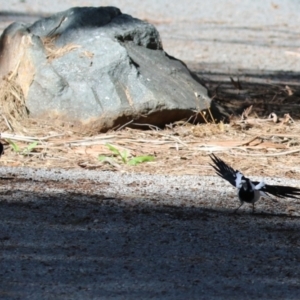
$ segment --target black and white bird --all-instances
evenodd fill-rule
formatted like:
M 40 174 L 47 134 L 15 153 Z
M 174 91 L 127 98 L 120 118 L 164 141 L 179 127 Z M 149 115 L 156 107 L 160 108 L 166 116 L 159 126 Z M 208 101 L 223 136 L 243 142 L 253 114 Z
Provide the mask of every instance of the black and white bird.
M 254 207 L 255 203 L 262 197 L 272 199 L 271 195 L 280 198 L 289 198 L 300 199 L 300 189 L 295 187 L 276 185 L 268 185 L 264 183 L 264 181 L 259 182 L 255 181 L 251 181 L 250 179 L 245 177 L 241 172 L 232 168 L 219 158 L 213 154 L 210 157 L 215 165 L 210 164 L 215 170 L 218 175 L 229 182 L 238 189 L 238 196 L 241 203 L 239 207 L 235 211 L 235 212 L 245 203 L 251 203 L 253 211 L 254 213 Z

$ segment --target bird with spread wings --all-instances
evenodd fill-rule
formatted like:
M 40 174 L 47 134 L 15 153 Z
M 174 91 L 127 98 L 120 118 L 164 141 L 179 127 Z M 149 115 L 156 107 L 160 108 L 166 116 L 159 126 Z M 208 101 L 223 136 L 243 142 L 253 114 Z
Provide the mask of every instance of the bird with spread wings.
M 273 185 L 268 185 L 263 182 L 252 181 L 246 177 L 239 171 L 234 169 L 228 165 L 222 160 L 212 153 L 210 156 L 214 164 L 210 164 L 215 170 L 217 174 L 222 178 L 226 180 L 238 189 L 238 196 L 241 203 L 239 207 L 235 211 L 235 212 L 245 203 L 252 203 L 252 210 L 254 213 L 254 207 L 255 203 L 262 197 L 271 198 L 270 195 L 280 198 L 289 198 L 300 199 L 300 189 L 293 187 L 289 186 Z

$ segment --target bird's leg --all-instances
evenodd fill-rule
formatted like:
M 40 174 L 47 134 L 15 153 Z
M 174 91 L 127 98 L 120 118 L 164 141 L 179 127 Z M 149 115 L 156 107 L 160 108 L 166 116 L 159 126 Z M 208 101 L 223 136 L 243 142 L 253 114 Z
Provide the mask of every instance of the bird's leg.
M 255 211 L 255 203 L 252 203 L 252 213 L 256 212 Z
M 241 202 L 241 204 L 238 208 L 234 210 L 234 213 L 236 213 L 244 203 L 245 202 Z

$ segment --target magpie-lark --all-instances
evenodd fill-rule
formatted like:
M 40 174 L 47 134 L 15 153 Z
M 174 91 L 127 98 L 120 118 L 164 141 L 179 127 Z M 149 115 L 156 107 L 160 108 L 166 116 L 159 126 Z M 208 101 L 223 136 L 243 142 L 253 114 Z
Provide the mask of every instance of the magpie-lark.
M 251 181 L 250 179 L 245 177 L 241 172 L 232 168 L 219 158 L 213 154 L 210 157 L 215 165 L 210 164 L 215 170 L 218 175 L 229 182 L 238 189 L 238 196 L 241 203 L 239 207 L 234 211 L 236 212 L 245 202 L 252 203 L 252 212 L 254 212 L 254 208 L 255 202 L 259 200 L 262 197 L 273 199 L 267 194 L 270 194 L 279 198 L 289 198 L 300 199 L 300 189 L 293 187 L 288 186 L 272 185 L 268 185 L 264 183 L 264 181 L 259 182 L 255 181 Z

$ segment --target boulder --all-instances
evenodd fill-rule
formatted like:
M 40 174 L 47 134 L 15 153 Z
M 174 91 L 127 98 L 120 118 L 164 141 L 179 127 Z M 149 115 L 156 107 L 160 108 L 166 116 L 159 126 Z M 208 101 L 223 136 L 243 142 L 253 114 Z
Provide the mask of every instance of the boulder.
M 28 115 L 33 118 L 49 117 L 54 116 L 72 122 L 96 126 L 98 131 L 105 131 L 116 126 L 129 122 L 133 125 L 139 123 L 145 123 L 160 126 L 189 117 L 197 111 L 205 110 L 210 107 L 211 101 L 205 89 L 182 62 L 164 52 L 159 34 L 153 25 L 122 13 L 117 7 L 75 7 L 39 20 L 33 24 L 12 23 L 3 33 L 0 39 L 0 75 L 5 77 L 6 81 L 13 80 L 14 84 L 20 87 Z

